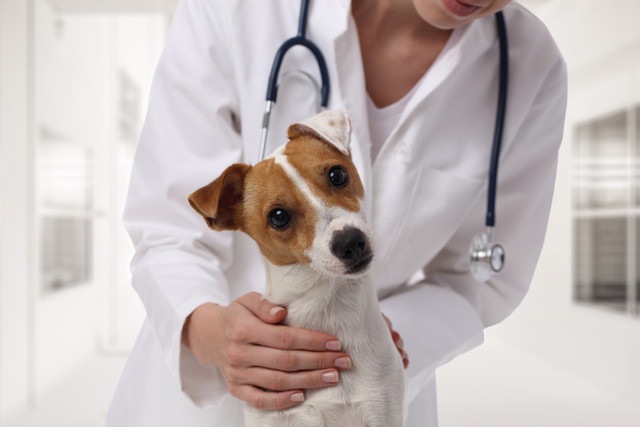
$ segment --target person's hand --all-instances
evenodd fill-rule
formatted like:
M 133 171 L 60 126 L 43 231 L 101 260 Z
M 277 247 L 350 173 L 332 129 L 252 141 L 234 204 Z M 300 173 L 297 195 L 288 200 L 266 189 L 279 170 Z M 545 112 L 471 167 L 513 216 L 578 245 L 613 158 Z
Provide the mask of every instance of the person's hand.
M 192 352 L 201 365 L 217 367 L 225 378 L 229 392 L 234 396 L 254 407 L 267 410 L 281 410 L 300 404 L 304 399 L 304 389 L 327 387 L 337 384 L 340 370 L 351 368 L 351 361 L 348 355 L 340 350 L 340 343 L 336 337 L 328 334 L 280 325 L 287 315 L 286 309 L 271 303 L 254 291 L 241 297 L 226 306 L 207 303 L 195 309 L 188 318 L 183 329 L 183 342 Z
M 383 316 L 386 322 L 392 337 L 394 343 L 402 358 L 405 370 L 409 365 L 409 358 L 407 354 L 404 349 L 404 343 L 399 333 L 393 329 L 391 321 L 383 314 Z

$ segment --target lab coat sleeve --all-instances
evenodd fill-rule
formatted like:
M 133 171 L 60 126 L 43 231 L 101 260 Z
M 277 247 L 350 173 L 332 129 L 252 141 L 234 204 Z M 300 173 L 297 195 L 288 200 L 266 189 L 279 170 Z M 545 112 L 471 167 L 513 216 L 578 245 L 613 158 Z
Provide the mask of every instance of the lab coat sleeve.
M 191 352 L 181 344 L 181 333 L 186 318 L 198 305 L 208 302 L 228 305 L 230 297 L 224 273 L 231 260 L 232 237 L 230 232 L 216 233 L 206 228 L 205 223 L 190 207 L 187 200 L 189 194 L 213 180 L 223 169 L 241 158 L 241 141 L 234 116 L 238 102 L 232 89 L 234 83 L 229 61 L 222 48 L 225 44 L 224 36 L 216 15 L 211 9 L 215 3 L 203 0 L 184 0 L 178 5 L 165 47 L 158 64 L 152 85 L 148 112 L 135 158 L 123 221 L 136 249 L 131 266 L 133 285 L 145 307 L 146 313 L 172 375 L 189 397 L 200 406 L 214 404 L 225 395 L 226 389 L 217 369 L 199 365 Z
M 412 380 L 432 376 L 436 368 L 482 342 L 484 328 L 502 321 L 518 306 L 528 290 L 544 240 L 555 181 L 558 149 L 563 133 L 567 91 L 565 63 L 559 56 L 540 77 L 540 87 L 521 119 L 511 117 L 521 123 L 509 136 L 513 142 L 505 147 L 501 156 L 498 187 L 496 234 L 494 240 L 501 242 L 506 249 L 506 263 L 502 272 L 485 284 L 476 283 L 469 271 L 468 247 L 473 236 L 484 229 L 485 197 L 472 210 L 467 220 L 459 227 L 445 246 L 424 269 L 424 280 L 414 286 L 408 286 L 381 302 L 383 312 L 394 322 L 394 326 L 402 335 L 411 360 L 410 373 Z

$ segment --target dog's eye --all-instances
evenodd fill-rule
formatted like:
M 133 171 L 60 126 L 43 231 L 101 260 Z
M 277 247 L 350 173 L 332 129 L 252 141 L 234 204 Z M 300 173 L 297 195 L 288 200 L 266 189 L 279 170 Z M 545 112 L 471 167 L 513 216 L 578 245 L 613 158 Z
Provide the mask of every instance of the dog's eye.
M 348 181 L 348 175 L 346 171 L 342 167 L 338 166 L 333 166 L 330 170 L 328 175 L 330 183 L 335 187 L 342 187 L 346 185 Z
M 287 211 L 277 208 L 271 211 L 268 216 L 271 226 L 276 229 L 280 229 L 285 227 L 289 224 L 290 220 L 290 216 Z

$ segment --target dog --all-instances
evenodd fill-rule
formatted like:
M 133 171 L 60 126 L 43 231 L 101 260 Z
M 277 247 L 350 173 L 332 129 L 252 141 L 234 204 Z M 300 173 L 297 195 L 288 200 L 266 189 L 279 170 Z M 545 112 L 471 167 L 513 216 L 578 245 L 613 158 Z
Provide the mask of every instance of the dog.
M 307 390 L 305 400 L 301 405 L 281 411 L 266 411 L 246 406 L 245 419 L 246 427 L 399 427 L 403 425 L 405 381 L 403 364 L 378 305 L 377 295 L 367 273 L 374 255 L 372 233 L 365 220 L 363 210 L 364 189 L 349 151 L 351 124 L 346 110 L 326 111 L 288 127 L 288 141 L 267 158 L 253 166 L 242 164 L 231 165 L 216 180 L 189 196 L 189 202 L 213 230 L 241 230 L 255 240 L 265 260 L 267 279 L 265 297 L 275 304 L 286 306 L 288 313 L 285 323 L 291 326 L 326 332 L 338 337 L 353 363 L 353 368 L 342 373 L 340 382 L 334 387 Z

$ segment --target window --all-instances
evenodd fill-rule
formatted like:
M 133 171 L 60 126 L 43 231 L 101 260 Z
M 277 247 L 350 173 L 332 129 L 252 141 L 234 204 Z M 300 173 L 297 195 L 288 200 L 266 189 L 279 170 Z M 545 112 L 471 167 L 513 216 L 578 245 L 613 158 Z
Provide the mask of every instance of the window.
M 640 107 L 636 106 L 605 117 L 598 118 L 576 126 L 573 150 L 573 209 L 574 295 L 576 300 L 582 302 L 637 316 L 640 312 L 640 132 Z
M 40 270 L 42 291 L 46 293 L 79 284 L 87 283 L 91 280 L 92 270 L 92 253 L 93 219 L 91 214 L 92 202 L 92 175 L 90 150 L 80 144 L 41 126 L 38 141 L 36 155 L 36 187 L 40 253 Z

